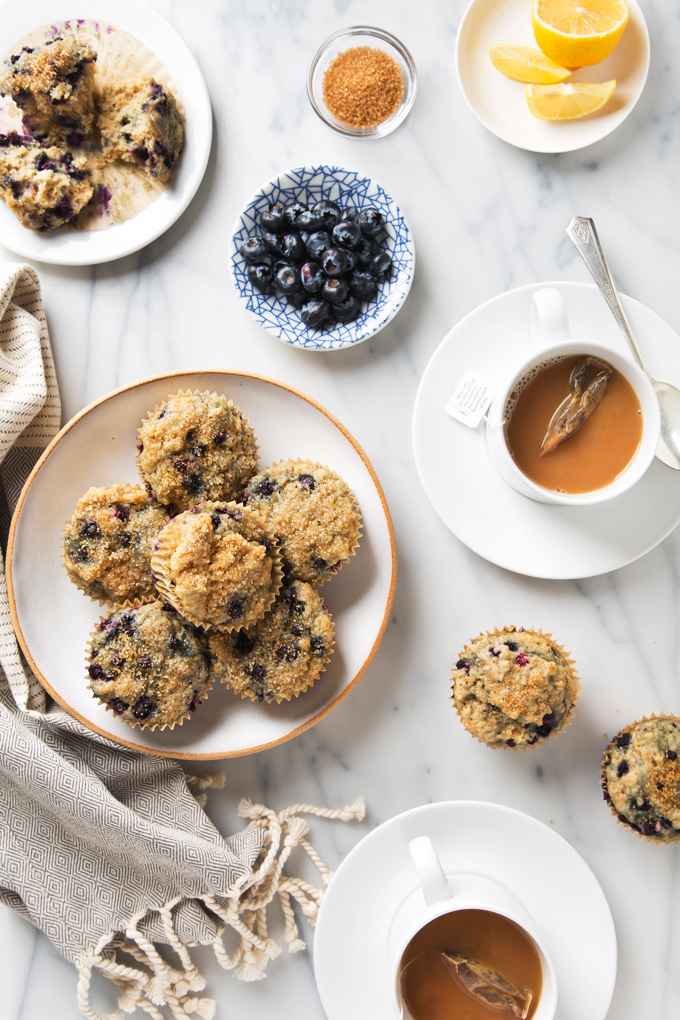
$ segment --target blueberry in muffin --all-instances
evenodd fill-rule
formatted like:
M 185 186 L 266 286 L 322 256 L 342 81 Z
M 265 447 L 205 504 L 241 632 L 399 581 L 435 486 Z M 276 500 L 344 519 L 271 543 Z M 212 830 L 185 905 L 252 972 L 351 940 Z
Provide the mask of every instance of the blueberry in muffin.
M 87 671 L 90 691 L 117 716 L 130 724 L 153 728 L 171 726 L 189 717 L 205 697 L 209 687 L 209 657 L 205 637 L 200 630 L 181 618 L 171 605 L 157 601 L 115 610 L 100 621 L 91 639 Z
M 153 501 L 142 487 L 116 484 L 106 487 L 92 488 L 79 500 L 65 527 L 63 544 L 64 564 L 71 580 L 93 599 L 117 603 L 155 597 L 156 591 L 152 578 L 150 565 L 152 546 L 160 530 L 169 520 L 168 511 Z
M 251 478 L 243 494 L 243 503 L 257 511 L 278 539 L 283 559 L 284 576 L 286 580 L 297 579 L 320 584 L 337 571 L 356 549 L 360 535 L 361 518 L 356 500 L 351 490 L 341 477 L 326 467 L 307 460 L 285 460 L 277 463 Z
M 680 840 L 680 722 L 673 717 L 661 716 L 642 720 L 623 730 L 611 741 L 604 755 L 601 778 L 604 796 L 612 811 L 621 822 L 647 838 L 660 843 L 672 843 Z
M 54 146 L 44 148 L 15 133 L 0 136 L 0 195 L 25 228 L 45 232 L 70 222 L 89 201 L 93 192 L 90 172 L 85 158 L 74 158 L 70 150 Z
M 268 702 L 289 700 L 312 686 L 324 669 L 333 647 L 333 627 L 330 615 L 316 591 L 307 583 L 296 581 L 281 590 L 270 612 L 252 628 L 209 635 L 208 642 L 214 671 L 221 681 L 244 698 Z
M 101 96 L 101 111 L 98 119 L 103 156 L 108 160 L 120 159 L 134 164 L 148 176 L 164 183 L 170 179 L 183 146 L 184 131 L 175 99 L 170 90 L 150 78 L 136 77 L 117 86 L 109 86 Z
M 74 32 L 48 40 L 37 48 L 24 47 L 20 53 L 12 55 L 7 68 L 0 81 L 0 95 L 11 97 L 22 112 L 26 130 L 36 138 L 62 141 L 71 146 L 78 145 L 91 130 L 95 114 L 95 90 L 94 67 L 98 55 L 90 44 L 79 40 Z
M 150 492 L 159 503 L 185 510 L 204 500 L 228 501 L 239 497 L 245 485 L 258 468 L 257 445 L 253 431 L 238 409 L 223 396 L 213 393 L 186 393 L 180 392 L 152 412 L 140 427 L 137 446 L 137 464 L 140 476 Z
M 463 725 L 472 735 L 492 748 L 525 748 L 536 744 L 554 735 L 566 726 L 574 709 L 580 688 L 578 677 L 571 659 L 549 634 L 514 627 L 482 634 L 469 644 L 459 656 L 453 671 L 453 700 Z

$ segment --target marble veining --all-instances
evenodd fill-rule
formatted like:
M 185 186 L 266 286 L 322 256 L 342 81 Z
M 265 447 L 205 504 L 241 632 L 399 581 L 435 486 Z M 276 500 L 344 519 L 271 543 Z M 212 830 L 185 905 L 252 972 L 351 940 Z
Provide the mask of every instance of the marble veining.
M 539 281 L 588 280 L 587 271 L 563 232 L 574 214 L 594 217 L 619 289 L 648 305 L 679 331 L 680 221 L 680 21 L 668 0 L 644 0 L 653 49 L 647 89 L 629 119 L 611 136 L 581 152 L 552 156 L 516 150 L 489 134 L 469 111 L 455 81 L 454 46 L 466 0 L 390 0 L 150 0 L 186 40 L 203 69 L 214 106 L 215 140 L 206 178 L 189 210 L 169 231 L 145 250 L 108 265 L 70 269 L 36 265 L 43 287 L 66 420 L 99 395 L 138 378 L 172 369 L 227 368 L 260 372 L 294 385 L 322 402 L 353 432 L 373 462 L 392 510 L 400 564 L 395 606 L 381 650 L 358 687 L 324 722 L 288 744 L 258 755 L 225 762 L 226 788 L 209 794 L 209 813 L 225 834 L 239 826 L 235 807 L 243 795 L 279 808 L 303 800 L 336 807 L 364 794 L 370 814 L 362 825 L 312 821 L 312 840 L 332 868 L 371 827 L 402 811 L 430 801 L 461 798 L 494 801 L 526 811 L 553 827 L 583 855 L 604 888 L 614 916 L 621 957 L 609 1020 L 675 1020 L 680 1014 L 680 848 L 650 848 L 616 826 L 601 798 L 597 772 L 606 737 L 637 716 L 661 710 L 680 712 L 678 625 L 680 538 L 677 533 L 639 561 L 604 577 L 574 582 L 550 582 L 509 574 L 463 548 L 436 517 L 418 483 L 411 447 L 411 412 L 420 375 L 437 345 L 459 318 L 502 290 Z M 228 278 L 228 233 L 243 203 L 262 183 L 285 168 L 324 161 L 360 171 L 378 181 L 402 208 L 415 238 L 417 264 L 413 288 L 403 309 L 383 332 L 356 348 L 325 354 L 292 349 L 264 333 L 243 308 Z M 466 641 L 481 630 L 509 623 L 551 630 L 578 662 L 583 684 L 582 702 L 565 737 L 524 755 L 491 752 L 467 736 L 451 708 L 448 671 Z M 305 95 L 306 66 L 317 46 L 335 29 L 363 22 L 394 32 L 412 51 L 419 73 L 419 91 L 413 111 L 401 129 L 379 141 L 352 140 L 332 133 L 315 115 Z M 75 972 L 30 925 L 0 910 L 0 979 L 3 1020 L 78 1020 Z M 261 984 L 242 984 L 218 967 L 208 950 L 196 951 L 222 1018 L 324 1020 L 312 975 L 313 932 L 302 923 L 311 952 L 276 959 Z M 98 983 L 92 1005 L 104 1014 L 117 1008 L 109 986 Z M 652 350 L 644 352 L 651 372 L 665 378 Z M 460 478 L 460 500 L 475 479 Z

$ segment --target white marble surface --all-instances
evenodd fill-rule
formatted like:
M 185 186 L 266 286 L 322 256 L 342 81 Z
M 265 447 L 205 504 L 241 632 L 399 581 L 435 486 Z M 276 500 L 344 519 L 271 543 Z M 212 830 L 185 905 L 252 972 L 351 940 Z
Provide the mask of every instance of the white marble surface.
M 420 490 L 411 449 L 411 412 L 419 377 L 437 344 L 462 316 L 498 292 L 535 281 L 588 279 L 564 231 L 573 214 L 594 216 L 618 284 L 680 330 L 678 286 L 680 23 L 668 0 L 645 0 L 652 43 L 652 69 L 646 90 L 633 114 L 613 135 L 587 150 L 563 156 L 536 156 L 499 142 L 474 119 L 458 90 L 452 57 L 465 0 L 335 0 L 153 0 L 153 6 L 177 27 L 201 63 L 215 108 L 215 141 L 206 179 L 188 212 L 166 235 L 136 255 L 99 267 L 63 270 L 39 266 L 67 420 L 86 403 L 136 378 L 171 369 L 223 367 L 257 371 L 291 383 L 319 399 L 347 425 L 372 459 L 392 509 L 400 566 L 393 616 L 380 651 L 361 683 L 330 717 L 299 739 L 259 755 L 225 762 L 226 788 L 210 795 L 209 811 L 224 833 L 234 830 L 238 798 L 246 795 L 277 808 L 304 800 L 336 807 L 364 794 L 370 814 L 363 824 L 313 822 L 312 840 L 333 867 L 366 831 L 400 811 L 431 801 L 462 798 L 495 801 L 523 810 L 554 826 L 582 854 L 602 884 L 613 911 L 620 948 L 619 973 L 609 1020 L 670 1019 L 680 1016 L 680 849 L 647 847 L 615 824 L 601 798 L 597 771 L 606 735 L 645 712 L 679 711 L 677 619 L 680 596 L 680 544 L 674 535 L 642 560 L 606 576 L 579 582 L 539 581 L 504 572 L 467 551 L 441 524 Z M 336 162 L 374 176 L 394 196 L 410 221 L 418 253 L 416 277 L 407 305 L 382 333 L 354 350 L 320 355 L 290 349 L 261 331 L 239 304 L 228 278 L 226 237 L 243 200 L 277 170 L 314 161 Z M 449 669 L 464 641 L 481 630 L 508 622 L 551 630 L 577 658 L 583 679 L 583 703 L 566 738 L 523 755 L 493 753 L 471 739 L 457 722 L 449 701 Z M 314 49 L 334 29 L 356 23 L 377 24 L 397 34 L 412 51 L 420 76 L 420 91 L 409 119 L 396 133 L 379 142 L 349 141 L 330 132 L 313 114 L 305 94 L 305 68 Z M 0 982 L 3 1020 L 77 1020 L 76 974 L 44 937 L 3 909 L 0 913 Z M 259 985 L 242 985 L 200 951 L 222 1017 L 322 1019 L 309 954 L 279 957 Z M 116 1006 L 104 981 L 95 988 L 94 1005 L 103 1012 Z

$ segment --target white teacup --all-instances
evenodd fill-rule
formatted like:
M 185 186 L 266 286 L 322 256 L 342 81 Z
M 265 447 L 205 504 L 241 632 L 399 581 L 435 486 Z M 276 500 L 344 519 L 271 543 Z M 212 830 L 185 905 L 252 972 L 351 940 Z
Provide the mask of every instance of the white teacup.
M 566 312 L 561 294 L 556 288 L 545 288 L 534 292 L 532 300 L 532 329 L 537 348 L 536 353 L 512 372 L 497 393 L 488 412 L 486 433 L 488 450 L 492 462 L 505 481 L 522 494 L 544 503 L 571 505 L 589 505 L 612 499 L 633 486 L 646 472 L 654 459 L 661 427 L 658 399 L 649 378 L 634 362 L 605 345 L 588 340 L 571 339 Z M 534 368 L 554 357 L 583 354 L 596 357 L 608 362 L 626 378 L 633 388 L 639 400 L 643 418 L 642 438 L 638 450 L 625 470 L 611 483 L 601 488 L 583 493 L 566 493 L 549 490 L 535 483 L 522 472 L 510 454 L 505 436 L 504 421 L 508 399 L 519 382 Z
M 522 929 L 533 942 L 540 958 L 543 975 L 543 984 L 538 1006 L 531 1020 L 553 1020 L 557 1005 L 557 987 L 554 969 L 543 942 L 526 910 L 511 892 L 494 880 L 470 874 L 456 874 L 446 877 L 429 836 L 420 836 L 410 841 L 409 850 L 420 885 L 401 906 L 392 925 L 389 941 L 394 1016 L 400 1018 L 411 1017 L 403 1008 L 399 987 L 401 959 L 410 941 L 425 925 L 439 917 L 460 910 L 482 910 L 497 914 L 512 921 Z

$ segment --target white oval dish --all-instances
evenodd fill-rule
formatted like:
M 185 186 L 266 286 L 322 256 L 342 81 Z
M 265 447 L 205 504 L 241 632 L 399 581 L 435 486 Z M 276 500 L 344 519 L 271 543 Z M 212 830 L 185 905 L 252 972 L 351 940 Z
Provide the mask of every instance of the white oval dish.
M 97 18 L 118 26 L 136 37 L 153 51 L 169 73 L 184 106 L 187 128 L 184 148 L 170 183 L 154 202 L 130 219 L 106 229 L 90 231 L 75 231 L 64 228 L 43 234 L 24 227 L 4 203 L 0 201 L 0 235 L 3 245 L 19 255 L 46 263 L 62 265 L 87 265 L 103 263 L 128 255 L 149 244 L 169 228 L 185 210 L 196 193 L 206 169 L 212 143 L 212 110 L 205 82 L 195 58 L 175 29 L 151 8 L 138 0 L 78 0 L 77 17 Z M 75 17 L 72 0 L 21 0 L 21 3 L 3 3 L 3 58 L 13 44 L 34 28 Z
M 13 625 L 30 665 L 50 694 L 84 724 L 110 739 L 142 751 L 179 758 L 222 758 L 251 753 L 289 740 L 325 717 L 357 683 L 377 650 L 388 621 L 396 575 L 396 559 L 390 515 L 377 477 L 358 443 L 328 411 L 307 396 L 279 382 L 258 376 L 226 371 L 196 371 L 157 376 L 117 390 L 81 411 L 52 441 L 25 484 L 13 518 L 7 554 L 7 579 Z M 62 529 L 76 502 L 90 487 L 122 482 L 139 483 L 134 457 L 138 426 L 149 411 L 180 389 L 217 390 L 238 404 L 256 432 L 262 466 L 280 459 L 303 457 L 329 465 L 347 481 L 357 498 L 362 514 L 362 536 L 356 554 L 321 590 L 335 623 L 335 646 L 329 664 L 313 688 L 290 702 L 270 705 L 242 699 L 215 682 L 209 698 L 183 726 L 164 730 L 134 729 L 119 720 L 93 697 L 84 678 L 86 646 L 91 632 L 105 610 L 70 583 L 61 559 Z
M 650 59 L 650 39 L 644 16 L 637 0 L 628 0 L 630 17 L 620 43 L 608 57 L 599 64 L 577 70 L 568 81 L 603 82 L 616 79 L 617 87 L 613 96 L 600 112 L 580 120 L 556 123 L 542 121 L 531 115 L 526 98 L 526 86 L 505 76 L 494 67 L 489 56 L 489 47 L 494 44 L 513 44 L 537 47 L 532 28 L 530 0 L 471 0 L 459 27 L 456 48 L 456 67 L 459 84 L 470 109 L 485 127 L 499 138 L 517 147 L 536 152 L 556 153 L 576 150 L 599 141 L 620 125 L 630 113 L 640 97 L 648 75 Z

